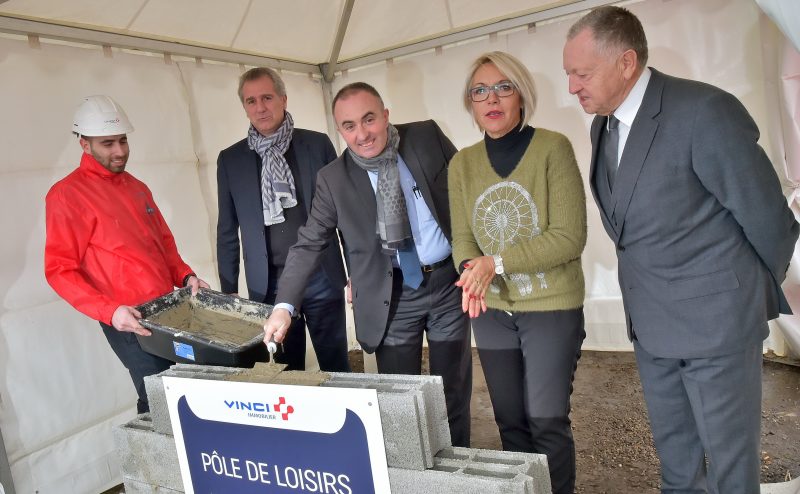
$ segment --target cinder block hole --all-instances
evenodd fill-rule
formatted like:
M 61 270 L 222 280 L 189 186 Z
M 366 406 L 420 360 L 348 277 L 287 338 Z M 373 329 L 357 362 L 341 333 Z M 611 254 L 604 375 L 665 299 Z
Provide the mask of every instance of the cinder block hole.
M 451 473 L 455 472 L 459 470 L 459 467 L 450 466 L 444 465 L 434 465 L 431 469 L 431 470 L 440 471 Z
M 203 366 L 194 364 L 188 364 L 180 363 L 172 366 L 171 369 L 178 371 L 203 371 L 207 366 Z
M 411 379 L 380 379 L 380 382 L 389 384 L 387 383 L 402 385 L 411 385 L 418 386 L 422 383 L 419 379 L 415 380 Z
M 409 391 L 406 389 L 397 389 L 394 385 L 390 384 L 381 384 L 376 385 L 374 389 L 381 392 L 399 394 L 407 393 Z
M 460 453 L 457 453 L 451 449 L 445 449 L 441 451 L 436 455 L 437 458 L 459 460 L 465 460 L 469 459 L 469 455 Z
M 194 378 L 201 378 L 198 376 L 198 372 L 193 371 L 172 370 L 167 377 L 171 377 Z
M 138 423 L 128 423 L 125 427 L 129 429 L 138 430 L 148 432 L 153 432 L 152 423 L 140 423 L 136 422 Z
M 171 368 L 171 372 L 188 372 L 206 374 L 226 375 L 231 374 L 240 373 L 248 369 L 242 368 L 219 367 L 188 364 L 180 364 Z
M 521 460 L 506 458 L 501 458 L 497 457 L 476 455 L 473 459 L 474 462 L 495 464 L 499 464 L 513 466 L 517 466 L 522 465 L 527 462 Z
M 463 470 L 463 473 L 470 475 L 509 480 L 514 479 L 517 475 L 516 473 L 508 472 L 497 472 L 469 467 Z
M 322 383 L 321 386 L 326 387 L 351 388 L 364 389 L 371 389 L 371 384 L 358 382 L 343 382 L 338 380 L 334 382 L 329 381 Z

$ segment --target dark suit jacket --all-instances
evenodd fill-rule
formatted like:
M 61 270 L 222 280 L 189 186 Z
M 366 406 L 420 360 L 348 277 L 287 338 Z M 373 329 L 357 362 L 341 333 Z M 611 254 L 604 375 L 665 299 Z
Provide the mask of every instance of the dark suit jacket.
M 248 147 L 247 140 L 244 139 L 219 153 L 217 173 L 219 215 L 217 225 L 217 257 L 221 291 L 228 293 L 238 292 L 240 249 L 240 230 L 246 280 L 250 299 L 261 302 L 265 299 L 268 286 L 268 255 L 264 228 L 260 181 L 261 157 Z M 294 152 L 297 162 L 297 169 L 292 170 L 299 202 L 308 214 L 311 210 L 313 193 L 316 186 L 316 173 L 337 156 L 328 136 L 322 133 L 301 129 L 294 129 L 289 152 Z M 343 288 L 346 281 L 337 235 L 332 235 L 322 248 L 322 266 L 335 288 Z
M 319 172 L 312 210 L 306 224 L 298 233 L 298 242 L 290 250 L 285 269 L 278 286 L 277 302 L 287 302 L 296 306 L 300 302 L 307 280 L 320 261 L 322 250 L 338 229 L 342 235 L 349 264 L 357 339 L 365 350 L 372 352 L 381 343 L 387 326 L 392 289 L 393 266 L 390 256 L 382 252 L 379 238 L 376 232 L 376 199 L 367 172 L 357 166 L 346 152 Z M 399 152 L 415 179 L 425 201 L 449 241 L 451 234 L 447 185 L 447 166 L 456 149 L 433 121 L 396 125 L 400 137 Z
M 758 143 L 759 131 L 743 105 L 733 96 L 708 84 L 669 77 L 654 70 L 622 154 L 609 209 L 602 209 L 595 172 L 599 137 L 608 118 L 597 115 L 591 129 L 593 152 L 590 179 L 594 196 L 600 206 L 602 223 L 617 248 L 620 283 L 629 331 L 633 330 L 641 345 L 654 356 L 673 358 L 711 357 L 735 352 L 766 337 L 766 321 L 790 310 L 780 288 L 798 236 L 798 226 L 789 210 L 774 169 Z

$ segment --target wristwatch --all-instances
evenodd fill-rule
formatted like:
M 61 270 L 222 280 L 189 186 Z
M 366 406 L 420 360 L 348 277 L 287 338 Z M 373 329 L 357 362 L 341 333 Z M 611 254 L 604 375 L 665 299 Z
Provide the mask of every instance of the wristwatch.
M 504 270 L 503 260 L 501 256 L 497 254 L 493 255 L 492 256 L 492 257 L 494 261 L 495 268 L 494 270 L 496 275 L 503 275 L 505 271 Z

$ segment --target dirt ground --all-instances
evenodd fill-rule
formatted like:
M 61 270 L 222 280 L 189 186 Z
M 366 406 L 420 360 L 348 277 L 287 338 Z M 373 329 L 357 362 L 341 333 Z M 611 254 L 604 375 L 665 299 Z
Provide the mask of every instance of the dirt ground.
M 598 352 L 584 351 L 577 370 L 572 401 L 572 417 L 577 455 L 577 494 L 657 494 L 659 490 L 659 464 L 654 449 L 634 356 L 625 352 Z M 763 376 L 762 445 L 761 483 L 781 482 L 800 476 L 800 367 L 765 360 Z M 472 402 L 472 448 L 500 449 L 500 441 L 477 352 L 473 350 L 474 384 Z M 360 351 L 351 352 L 351 364 L 354 372 L 363 372 L 363 357 Z M 118 487 L 103 494 L 123 492 Z M 422 367 L 427 370 L 427 352 Z
M 572 415 L 577 454 L 577 493 L 639 493 L 646 494 L 659 492 L 659 464 L 653 445 L 640 383 L 633 353 L 599 352 L 584 352 L 578 366 L 572 403 Z M 763 371 L 762 430 L 761 454 L 762 458 L 761 483 L 779 482 L 800 476 L 800 368 L 765 360 Z
M 572 399 L 572 418 L 577 457 L 577 477 L 576 494 L 659 494 L 659 461 L 654 449 L 634 355 L 630 352 L 600 352 L 584 351 L 578 365 Z M 762 483 L 780 482 L 800 476 L 800 367 L 765 360 L 763 375 L 762 444 Z M 471 404 L 472 418 L 471 446 L 475 448 L 502 449 L 477 351 L 473 349 L 473 395 Z M 351 352 L 351 363 L 355 372 L 364 370 L 360 352 Z M 427 369 L 427 353 L 424 353 L 423 370 Z

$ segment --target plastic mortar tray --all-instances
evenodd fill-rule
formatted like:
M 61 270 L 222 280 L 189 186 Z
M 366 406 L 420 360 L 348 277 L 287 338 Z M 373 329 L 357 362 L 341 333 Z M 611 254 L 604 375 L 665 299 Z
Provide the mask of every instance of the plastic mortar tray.
M 272 306 L 254 302 L 231 295 L 201 288 L 193 298 L 188 287 L 168 294 L 136 307 L 142 313 L 141 325 L 153 332 L 151 336 L 137 336 L 140 346 L 147 352 L 178 363 L 191 363 L 235 367 L 252 367 L 256 362 L 268 360 L 268 354 L 263 339 L 263 321 L 271 314 Z

